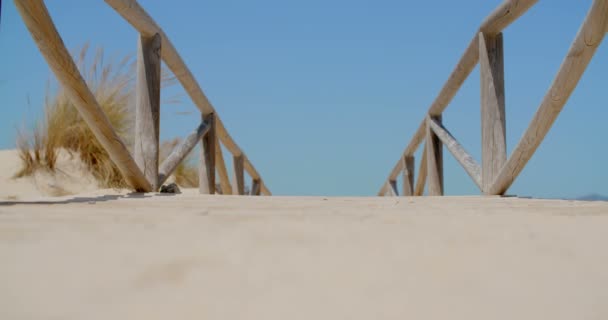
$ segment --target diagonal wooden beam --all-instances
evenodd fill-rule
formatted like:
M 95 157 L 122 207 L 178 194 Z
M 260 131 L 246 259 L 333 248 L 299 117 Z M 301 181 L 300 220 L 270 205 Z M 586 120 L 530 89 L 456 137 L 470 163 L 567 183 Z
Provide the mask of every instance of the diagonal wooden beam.
M 181 84 L 188 95 L 203 115 L 215 114 L 215 133 L 224 146 L 231 152 L 234 157 L 245 153 L 242 150 L 230 135 L 224 125 L 220 117 L 191 72 L 164 31 L 136 0 L 104 0 L 111 7 L 136 29 L 143 35 L 151 36 L 156 33 L 160 34 L 162 41 L 162 50 L 161 55 L 163 60 L 167 66 L 173 73 Z M 247 158 L 245 160 L 245 168 L 253 177 L 255 174 L 260 181 L 259 175 Z M 267 187 L 265 183 L 261 181 L 261 193 L 265 195 L 271 195 L 270 191 Z
M 438 116 L 442 114 L 468 77 L 474 69 L 479 60 L 478 31 L 488 35 L 494 35 L 501 32 L 505 28 L 530 9 L 539 0 L 505 0 L 484 20 L 473 38 L 469 43 L 463 54 L 437 96 L 429 108 L 428 114 L 432 116 Z M 426 119 L 423 119 L 411 140 L 402 154 L 402 157 L 411 156 L 422 142 L 426 133 Z M 387 180 L 394 180 L 403 168 L 403 163 L 400 159 L 392 169 Z
M 209 124 L 202 122 L 195 131 L 188 135 L 186 139 L 179 145 L 172 152 L 163 162 L 160 166 L 158 179 L 159 183 L 160 187 L 175 170 L 178 166 L 188 155 L 194 148 L 201 138 L 207 134 L 210 128 Z
M 458 161 L 475 183 L 481 190 L 481 169 L 479 165 L 475 160 L 453 136 L 449 131 L 434 119 L 429 117 L 427 120 L 428 124 L 437 136 L 454 157 Z
M 114 130 L 109 120 L 101 108 L 90 90 L 65 46 L 42 0 L 14 0 L 15 4 L 34 41 L 53 72 L 81 116 L 110 157 L 129 185 L 136 191 L 148 192 L 154 190 L 139 168 L 121 139 Z
M 499 195 L 505 193 L 533 155 L 543 140 L 575 88 L 604 37 L 608 22 L 608 0 L 595 0 L 574 40 L 550 88 L 546 94 L 526 131 L 492 185 L 488 192 L 490 194 Z

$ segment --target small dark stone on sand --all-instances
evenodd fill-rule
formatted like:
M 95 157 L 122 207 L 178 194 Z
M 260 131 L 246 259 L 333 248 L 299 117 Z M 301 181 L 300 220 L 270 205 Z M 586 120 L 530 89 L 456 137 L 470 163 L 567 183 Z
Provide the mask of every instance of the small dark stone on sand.
M 161 193 L 180 194 L 181 192 L 177 184 L 176 183 L 172 183 L 170 184 L 161 186 L 160 193 Z

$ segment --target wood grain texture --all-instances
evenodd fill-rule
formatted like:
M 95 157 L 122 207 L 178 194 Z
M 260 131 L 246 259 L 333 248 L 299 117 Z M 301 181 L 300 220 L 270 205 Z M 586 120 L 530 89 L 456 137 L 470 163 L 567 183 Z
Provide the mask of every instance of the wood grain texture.
M 478 31 L 468 45 L 453 71 L 437 96 L 429 108 L 428 114 L 432 116 L 441 115 L 475 67 L 479 60 Z M 506 0 L 483 21 L 479 30 L 489 35 L 497 34 L 503 29 L 522 15 L 539 0 Z M 412 155 L 424 139 L 426 131 L 426 119 L 423 120 L 402 155 L 403 158 Z M 391 171 L 387 180 L 395 180 L 403 168 L 403 162 L 399 160 Z
M 484 33 L 490 37 L 499 33 L 509 25 L 520 17 L 530 9 L 534 5 L 539 1 L 537 0 L 506 0 L 497 7 L 482 23 L 479 29 L 479 31 Z
M 228 195 L 232 194 L 232 188 L 225 161 L 220 141 L 216 135 L 216 150 L 215 154 L 217 174 L 220 180 L 220 187 L 223 194 Z
M 201 139 L 209 132 L 210 126 L 206 122 L 202 122 L 195 131 L 188 135 L 185 140 L 182 141 L 163 162 L 160 166 L 158 180 L 159 186 L 162 186 L 180 164 L 190 153 Z
M 484 192 L 490 188 L 494 180 L 507 160 L 506 133 L 505 95 L 504 80 L 504 64 L 503 41 L 502 32 L 492 36 L 485 35 L 479 32 L 480 67 L 481 122 L 482 164 L 482 183 L 481 188 Z
M 53 72 L 81 116 L 110 157 L 127 182 L 134 190 L 144 192 L 152 191 L 152 186 L 141 171 L 121 139 L 116 133 L 107 117 L 104 113 L 81 75 L 55 27 L 44 3 L 42 0 L 14 0 L 15 4 L 34 41 Z
M 402 196 L 414 196 L 415 170 L 415 160 L 414 156 L 403 157 L 404 166 L 403 173 L 403 181 Z
M 238 145 L 230 135 L 225 127 L 223 122 L 206 96 L 191 72 L 165 33 L 140 5 L 136 0 L 104 0 L 110 6 L 137 30 L 144 35 L 150 36 L 156 33 L 161 34 L 162 44 L 162 49 L 161 56 L 163 60 L 176 77 L 199 110 L 205 115 L 215 113 L 215 131 L 217 136 L 226 148 L 234 155 L 241 155 L 243 152 Z M 262 193 L 268 195 L 272 195 L 263 182 L 262 185 Z M 254 167 L 247 159 L 246 166 Z M 246 170 L 250 173 L 258 171 L 254 170 Z
M 419 169 L 418 179 L 416 183 L 414 195 L 417 196 L 421 196 L 424 194 L 424 190 L 428 173 L 427 166 L 427 146 L 425 142 L 425 144 L 422 153 L 422 157 L 420 162 Z
M 243 154 L 239 156 L 233 156 L 234 178 L 234 184 L 233 195 L 245 195 L 245 186 L 244 163 L 244 159 Z
M 216 180 L 216 169 L 215 162 L 216 144 L 217 138 L 215 134 L 215 118 L 213 113 L 202 116 L 203 121 L 209 125 L 209 132 L 200 139 L 201 142 L 199 168 L 198 170 L 199 174 L 199 193 L 204 194 L 215 194 Z
M 134 159 L 155 192 L 160 187 L 158 179 L 159 173 L 159 146 L 160 112 L 161 68 L 161 41 L 159 33 L 149 37 L 139 36 L 138 44 L 137 63 L 137 76 L 136 87 L 135 116 Z
M 523 169 L 543 140 L 575 88 L 604 37 L 608 21 L 608 0 L 595 0 L 567 54 L 551 86 L 542 101 L 530 124 L 488 192 L 490 194 L 504 194 Z
M 443 147 L 441 141 L 433 131 L 430 126 L 427 126 L 426 145 L 427 143 L 427 164 L 428 194 L 430 196 L 442 196 L 444 192 L 443 165 Z M 435 116 L 434 120 L 441 124 L 441 116 Z
M 476 184 L 481 189 L 482 182 L 481 169 L 479 165 L 475 160 L 442 124 L 438 123 L 435 119 L 429 117 L 427 120 L 428 124 L 444 145 L 461 165 Z

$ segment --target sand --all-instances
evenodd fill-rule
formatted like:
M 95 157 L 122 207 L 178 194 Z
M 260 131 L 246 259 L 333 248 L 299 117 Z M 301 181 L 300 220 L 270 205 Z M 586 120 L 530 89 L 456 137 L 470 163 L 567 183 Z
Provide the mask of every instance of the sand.
M 37 190 L 29 200 L 0 202 L 0 319 L 307 319 L 608 319 L 608 203 L 488 197 L 398 198 L 253 197 L 201 196 L 191 189 L 179 195 L 127 194 L 113 190 L 94 190 L 75 196 L 46 198 Z M 13 193 L 26 200 L 27 182 L 8 179 L 0 188 L 4 195 Z M 10 167 L 2 162 L 0 172 Z
M 404 198 L 338 198 L 201 196 L 187 189 L 184 194 L 173 196 L 147 195 L 103 195 L 104 190 L 86 197 L 55 199 L 57 203 L 23 204 L 3 203 L 0 210 L 0 319 L 608 319 L 608 313 L 608 231 L 608 203 L 488 197 Z
M 57 157 L 56 170 L 54 173 L 42 171 L 38 171 L 32 176 L 21 178 L 14 178 L 15 174 L 21 169 L 21 164 L 17 150 L 0 150 L 0 201 L 5 200 L 15 200 L 34 199 L 47 196 L 58 196 L 71 195 L 98 190 L 99 188 L 94 178 L 86 169 L 83 163 L 79 160 L 77 156 L 70 155 L 67 151 L 59 149 Z

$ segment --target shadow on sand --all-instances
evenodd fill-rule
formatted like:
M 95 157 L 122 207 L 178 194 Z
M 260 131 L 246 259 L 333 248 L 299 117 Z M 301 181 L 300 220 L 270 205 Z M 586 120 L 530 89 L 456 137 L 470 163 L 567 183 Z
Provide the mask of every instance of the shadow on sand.
M 130 194 L 114 195 L 106 195 L 87 197 L 75 197 L 67 199 L 48 200 L 30 201 L 0 201 L 0 206 L 29 205 L 61 205 L 77 203 L 86 203 L 93 204 L 100 202 L 115 201 L 121 199 L 143 199 L 157 197 L 167 197 L 174 196 L 177 194 L 169 193 L 128 193 Z

